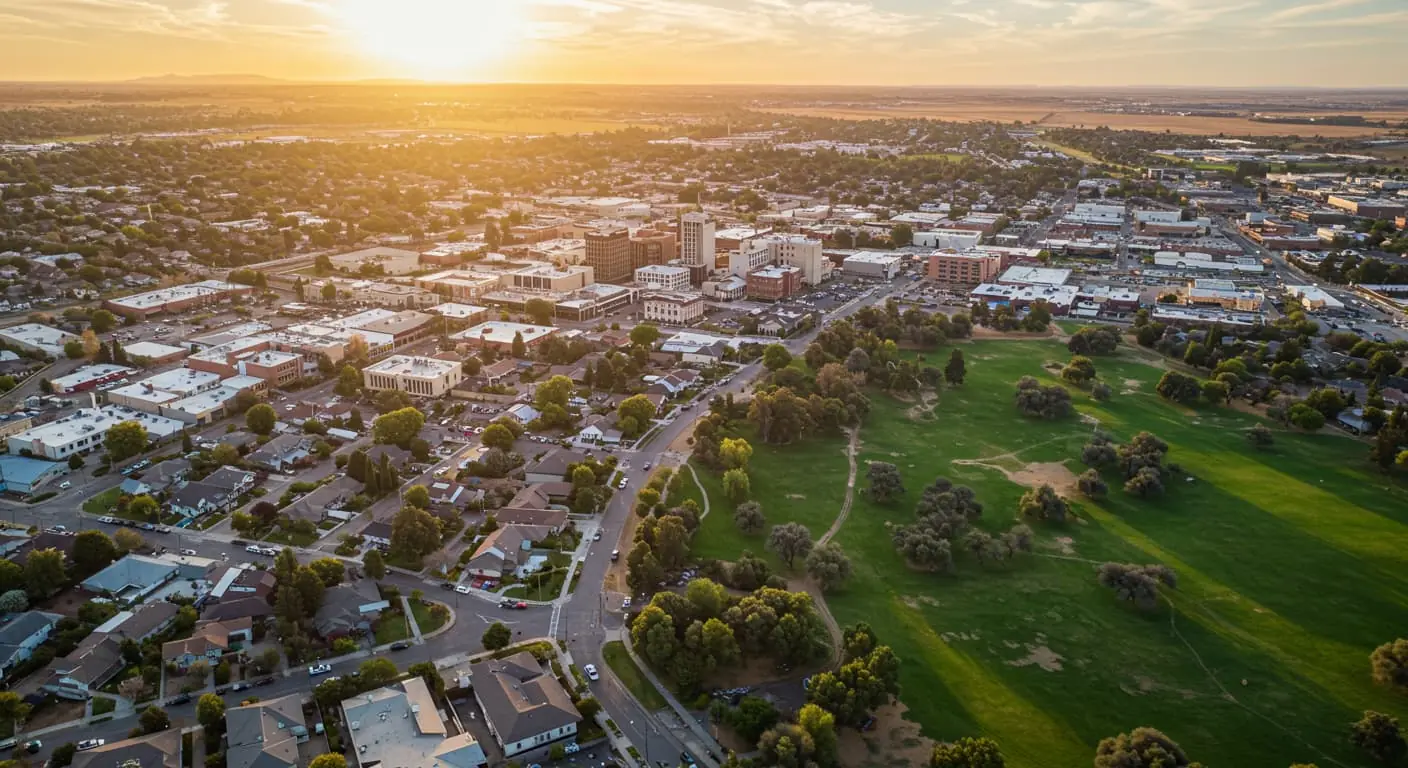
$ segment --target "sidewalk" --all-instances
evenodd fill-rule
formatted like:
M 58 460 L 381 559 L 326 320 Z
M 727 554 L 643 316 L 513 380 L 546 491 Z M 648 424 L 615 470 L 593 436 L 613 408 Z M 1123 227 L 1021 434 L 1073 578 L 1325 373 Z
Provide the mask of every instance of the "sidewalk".
M 710 758 L 710 754 L 727 754 L 728 750 L 714 740 L 707 731 L 658 678 L 650 667 L 634 652 L 629 633 L 619 632 L 619 637 L 628 654 L 641 671 L 667 702 L 680 720 L 686 725 L 696 740 L 687 741 L 686 745 L 699 763 L 707 768 L 718 768 L 718 762 Z

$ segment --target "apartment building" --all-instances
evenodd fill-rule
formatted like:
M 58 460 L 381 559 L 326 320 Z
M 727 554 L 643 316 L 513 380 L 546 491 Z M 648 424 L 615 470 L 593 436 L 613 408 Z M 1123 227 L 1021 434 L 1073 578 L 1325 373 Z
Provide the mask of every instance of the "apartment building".
M 690 212 L 680 218 L 680 258 L 686 265 L 703 266 L 712 270 L 716 262 L 715 224 L 706 213 Z
M 630 235 L 631 260 L 632 268 L 637 269 L 644 266 L 666 264 L 676 258 L 676 238 L 674 233 L 659 230 L 641 229 Z
M 745 280 L 748 275 L 772 263 L 772 257 L 770 249 L 766 241 L 754 240 L 746 243 L 740 248 L 728 253 L 728 273 Z
M 500 286 L 499 276 L 472 270 L 447 270 L 440 272 L 415 278 L 414 282 L 416 286 L 435 293 L 449 300 L 462 303 L 472 303 L 485 294 L 497 290 Z
M 994 281 L 1003 269 L 1003 256 L 976 252 L 938 252 L 930 255 L 928 262 L 927 275 L 929 279 L 944 285 L 969 287 Z
M 802 270 L 794 266 L 775 266 L 759 269 L 747 275 L 747 283 L 746 294 L 749 298 L 775 301 L 788 298 L 800 292 L 802 287 Z
M 771 263 L 796 267 L 801 270 L 803 283 L 810 286 L 818 285 L 829 277 L 833 264 L 823 256 L 822 241 L 805 237 L 792 235 L 775 235 L 763 240 L 767 245 Z
M 569 265 L 560 268 L 545 264 L 522 268 L 509 273 L 505 276 L 510 288 L 534 291 L 572 291 L 581 289 L 594 283 L 594 269 L 589 266 L 577 266 Z
M 702 319 L 705 314 L 705 303 L 702 295 L 665 291 L 646 293 L 643 298 L 644 312 L 646 321 L 667 325 L 690 325 Z
M 586 233 L 586 265 L 593 269 L 596 279 L 601 282 L 622 282 L 630 280 L 632 276 L 632 262 L 630 233 L 625 227 L 595 230 Z
M 688 290 L 690 283 L 690 270 L 685 267 L 662 265 L 649 265 L 635 269 L 635 282 L 643 287 L 664 291 L 683 291 Z
M 289 352 L 265 350 L 240 358 L 235 367 L 239 375 L 254 377 L 267 382 L 274 386 L 280 386 L 301 378 L 303 358 L 299 355 Z
M 447 393 L 464 379 L 463 367 L 457 362 L 425 357 L 396 355 L 363 369 L 364 385 L 370 391 L 395 390 L 418 396 L 438 397 Z

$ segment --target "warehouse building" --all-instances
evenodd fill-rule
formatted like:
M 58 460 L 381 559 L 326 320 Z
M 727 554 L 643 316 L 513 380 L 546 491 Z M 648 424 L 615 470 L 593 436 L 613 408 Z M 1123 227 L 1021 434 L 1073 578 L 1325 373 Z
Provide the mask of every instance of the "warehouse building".
M 181 421 L 110 404 L 101 407 L 80 409 L 71 415 L 33 428 L 8 438 L 8 446 L 11 453 L 20 454 L 27 450 L 35 456 L 56 460 L 65 460 L 71 455 L 88 453 L 102 449 L 105 436 L 110 428 L 125 421 L 136 421 L 146 428 L 150 440 L 159 441 L 181 432 L 187 426 Z
M 27 350 L 35 350 L 56 358 L 64 358 L 64 345 L 70 341 L 78 340 L 78 336 L 50 326 L 34 323 L 28 323 L 0 329 L 0 339 Z

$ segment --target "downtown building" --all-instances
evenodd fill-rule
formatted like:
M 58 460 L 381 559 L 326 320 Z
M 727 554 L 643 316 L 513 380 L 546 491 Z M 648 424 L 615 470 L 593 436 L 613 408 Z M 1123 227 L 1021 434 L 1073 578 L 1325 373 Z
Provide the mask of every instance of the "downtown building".
M 586 248 L 586 265 L 592 269 L 596 279 L 601 282 L 619 283 L 629 281 L 632 277 L 632 261 L 631 238 L 628 229 L 621 227 L 610 229 L 600 229 L 588 232 L 585 236 Z

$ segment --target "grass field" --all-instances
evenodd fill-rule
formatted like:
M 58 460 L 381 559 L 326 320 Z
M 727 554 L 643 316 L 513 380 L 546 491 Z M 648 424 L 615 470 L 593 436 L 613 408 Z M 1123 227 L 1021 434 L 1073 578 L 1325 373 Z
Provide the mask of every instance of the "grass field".
M 668 704 L 630 657 L 621 641 L 610 641 L 603 646 L 603 655 L 607 664 L 635 698 L 649 711 L 664 709 Z
M 1038 553 L 1005 566 L 983 567 L 963 553 L 952 576 L 912 571 L 895 556 L 885 522 L 909 523 L 921 488 L 941 474 L 975 489 L 986 510 L 980 526 L 995 532 L 1011 526 L 1022 488 L 1003 473 L 1059 461 L 1077 473 L 1083 469 L 1076 457 L 1093 427 L 1075 418 L 1054 423 L 1023 420 L 1012 406 L 1013 383 L 1024 373 L 1050 379 L 1042 364 L 1070 356 L 1056 341 L 995 341 L 965 344 L 969 376 L 963 388 L 943 391 L 932 420 L 911 420 L 907 404 L 877 393 L 861 434 L 861 482 L 866 460 L 894 461 L 903 474 L 909 494 L 889 507 L 859 496 L 837 540 L 851 556 L 856 576 L 827 602 L 840 624 L 868 621 L 903 660 L 902 701 L 928 737 L 944 740 L 981 732 L 998 740 L 1013 767 L 1088 765 L 1098 739 L 1142 725 L 1160 727 L 1208 766 L 1365 765 L 1369 762 L 1346 741 L 1347 725 L 1369 708 L 1408 718 L 1408 700 L 1371 685 L 1367 656 L 1376 645 L 1402 634 L 1408 615 L 1408 490 L 1367 471 L 1365 445 L 1333 434 L 1305 435 L 1277 431 L 1273 449 L 1255 453 L 1242 434 L 1257 418 L 1231 409 L 1181 410 L 1159 400 L 1152 390 L 1162 371 L 1132 359 L 1097 359 L 1097 369 L 1118 394 L 1102 405 L 1077 392 L 1076 407 L 1121 439 L 1146 428 L 1171 443 L 1168 459 L 1196 479 L 1172 484 L 1165 498 L 1143 503 L 1116 490 L 1100 505 L 1076 501 L 1080 521 L 1063 526 L 1035 523 Z M 840 503 L 846 473 L 840 437 L 772 451 L 759 447 L 752 463 L 753 484 L 771 524 L 799 516 L 819 535 Z M 1095 566 L 1106 560 L 1172 565 L 1180 578 L 1170 606 L 1140 614 L 1095 582 Z M 746 542 L 711 516 L 697 540 L 699 552 L 723 557 Z M 808 499 L 805 508 L 778 505 L 776 489 L 800 482 Z M 954 460 L 982 460 L 986 466 L 952 464 Z

